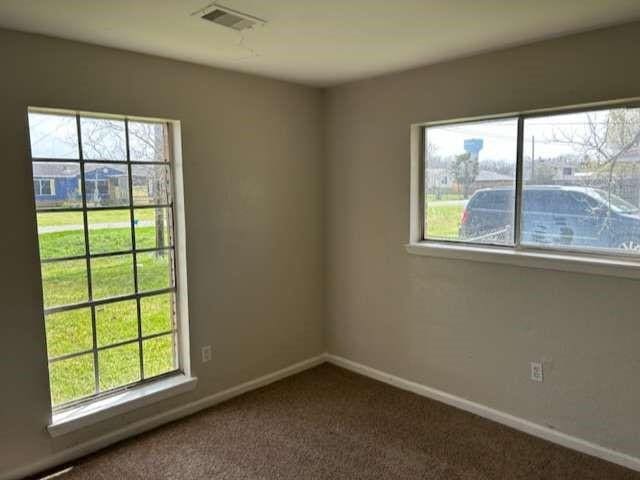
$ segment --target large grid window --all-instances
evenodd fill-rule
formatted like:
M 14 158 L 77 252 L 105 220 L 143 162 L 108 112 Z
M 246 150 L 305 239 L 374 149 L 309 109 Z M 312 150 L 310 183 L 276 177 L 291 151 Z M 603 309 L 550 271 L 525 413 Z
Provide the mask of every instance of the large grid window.
M 177 342 L 171 151 L 169 147 L 169 125 L 165 122 L 30 109 L 28 116 L 40 258 L 52 406 L 57 410 L 179 370 Z
M 424 154 L 423 182 L 424 228 L 423 240 L 501 246 L 521 249 L 558 250 L 607 255 L 640 255 L 640 107 L 615 105 L 590 109 L 526 114 L 505 118 L 429 125 L 423 128 Z

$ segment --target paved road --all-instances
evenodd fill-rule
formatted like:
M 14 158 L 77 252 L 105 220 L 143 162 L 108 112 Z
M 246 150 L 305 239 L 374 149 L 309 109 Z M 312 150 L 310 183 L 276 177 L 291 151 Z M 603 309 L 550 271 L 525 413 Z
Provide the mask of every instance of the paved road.
M 38 234 L 68 231 L 83 230 L 83 225 L 79 225 L 60 225 L 40 227 L 38 229 Z M 107 229 L 126 228 L 130 226 L 130 222 L 113 222 L 109 223 L 91 224 L 89 230 L 100 229 Z M 141 227 L 153 226 L 156 222 L 152 221 L 140 221 L 135 224 Z

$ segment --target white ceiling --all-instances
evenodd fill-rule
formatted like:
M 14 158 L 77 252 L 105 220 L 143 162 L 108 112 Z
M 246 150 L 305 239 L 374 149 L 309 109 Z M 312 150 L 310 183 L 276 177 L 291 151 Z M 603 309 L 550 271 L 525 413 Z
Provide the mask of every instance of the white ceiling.
M 640 0 L 218 0 L 221 4 L 267 20 L 267 24 L 244 34 L 204 21 L 192 13 L 211 4 L 212 0 L 1 0 L 0 5 L 0 27 L 38 33 L 258 74 L 312 85 L 325 86 L 531 41 L 633 20 L 640 18 Z

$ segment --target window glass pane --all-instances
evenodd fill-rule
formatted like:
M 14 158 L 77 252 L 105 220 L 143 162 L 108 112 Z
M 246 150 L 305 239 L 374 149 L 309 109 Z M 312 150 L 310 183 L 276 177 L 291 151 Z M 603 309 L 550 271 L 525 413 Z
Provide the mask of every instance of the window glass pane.
M 525 119 L 523 161 L 523 206 L 521 228 L 521 242 L 526 245 L 581 250 L 599 250 L 640 255 L 640 108 L 616 108 L 596 111 L 545 116 Z
M 173 285 L 173 277 L 172 273 L 173 257 L 171 250 L 159 250 L 161 251 L 137 253 L 137 266 L 139 291 L 150 291 L 164 289 Z
M 124 206 L 129 205 L 128 169 L 126 164 L 103 164 L 87 163 L 85 167 L 85 187 L 87 207 L 101 207 Z
M 49 371 L 52 402 L 54 406 L 67 402 L 91 395 L 95 392 L 95 378 L 93 358 L 93 353 L 49 363 Z
M 91 313 L 89 307 L 73 310 L 51 314 L 45 316 L 48 358 L 52 358 L 92 349 L 93 343 Z
M 135 161 L 163 162 L 168 161 L 167 134 L 167 127 L 165 123 L 143 122 L 129 121 L 129 134 L 130 160 Z
M 92 254 L 101 253 L 118 252 L 131 250 L 132 246 L 130 214 L 129 210 L 97 210 L 95 211 L 89 211 L 87 215 L 89 232 L 89 239 L 90 251 Z
M 136 249 L 157 248 L 167 247 L 173 245 L 172 235 L 171 208 L 154 208 L 136 209 L 134 213 L 136 244 Z
M 29 133 L 31 150 L 31 154 L 33 158 L 79 159 L 76 118 L 72 115 L 65 115 L 29 112 L 28 116 L 29 122 Z
M 53 179 L 38 179 L 38 193 L 41 195 L 48 195 L 50 196 L 55 195 L 55 187 Z
M 78 260 L 64 261 L 41 264 L 43 289 L 44 303 L 45 308 L 79 303 L 88 301 L 86 260 Z
M 514 200 L 517 148 L 517 118 L 504 119 L 429 127 L 425 129 L 425 235 L 427 239 L 503 245 L 514 245 Z
M 134 164 L 132 167 L 133 185 L 134 205 L 149 205 L 170 204 L 170 192 L 169 167 L 165 165 L 146 165 Z
M 107 160 L 122 161 L 126 160 L 125 126 L 123 120 L 106 119 L 102 118 L 81 117 L 81 130 L 83 157 L 86 160 Z
M 37 218 L 39 245 L 41 260 L 77 256 L 85 254 L 84 228 L 83 217 L 82 212 L 55 212 L 53 213 L 38 213 Z
M 166 332 L 174 330 L 173 319 L 174 306 L 173 301 L 173 293 L 163 294 L 140 298 L 141 311 L 142 331 L 143 336 Z
M 174 334 L 157 337 L 143 341 L 143 354 L 145 378 L 153 377 L 176 369 L 174 350 Z
M 80 184 L 80 164 L 73 162 L 33 162 L 34 192 L 37 209 L 70 208 L 77 208 L 82 207 L 82 202 Z
M 137 341 L 133 343 L 100 351 L 98 352 L 99 374 L 99 383 L 101 391 L 105 391 L 135 382 L 141 379 L 140 368 L 139 345 Z
M 110 297 L 125 295 L 134 293 L 133 268 L 132 255 L 119 255 L 107 257 L 95 258 L 91 259 L 91 268 L 93 295 L 94 299 L 102 299 Z
M 97 342 L 99 347 L 107 346 L 113 344 L 137 338 L 138 334 L 137 309 L 137 303 L 135 299 L 127 301 L 97 305 L 95 308 L 96 316 Z

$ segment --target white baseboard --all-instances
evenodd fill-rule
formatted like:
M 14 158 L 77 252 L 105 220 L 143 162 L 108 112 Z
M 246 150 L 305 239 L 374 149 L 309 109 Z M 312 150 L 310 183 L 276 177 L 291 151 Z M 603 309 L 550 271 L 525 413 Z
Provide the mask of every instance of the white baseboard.
M 326 362 L 326 354 L 321 354 L 255 379 L 220 392 L 186 404 L 148 418 L 141 420 L 109 433 L 91 440 L 52 454 L 37 461 L 20 467 L 11 471 L 0 474 L 0 480 L 10 480 L 17 479 L 53 468 L 94 452 L 122 440 L 144 432 L 164 424 L 192 414 L 242 394 L 261 387 L 316 366 Z
M 463 398 L 398 377 L 336 355 L 326 354 L 326 360 L 335 365 L 388 384 L 469 412 L 526 433 L 583 453 L 623 466 L 636 471 L 640 471 L 640 459 L 549 428 L 480 404 Z
M 601 446 L 465 399 L 448 393 L 407 380 L 332 354 L 322 354 L 223 391 L 137 422 L 99 437 L 52 454 L 35 462 L 20 467 L 11 471 L 0 474 L 0 480 L 8 480 L 19 479 L 66 463 L 99 450 L 117 442 L 194 413 L 232 398 L 321 364 L 327 361 L 335 365 L 394 386 L 475 414 L 518 430 L 580 452 L 635 470 L 640 472 L 640 459 Z

